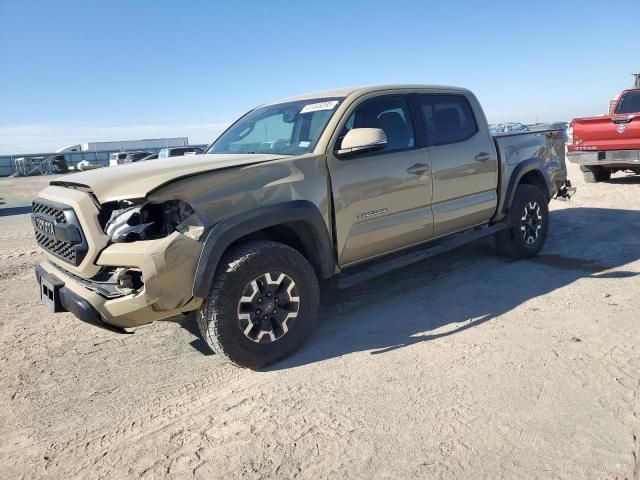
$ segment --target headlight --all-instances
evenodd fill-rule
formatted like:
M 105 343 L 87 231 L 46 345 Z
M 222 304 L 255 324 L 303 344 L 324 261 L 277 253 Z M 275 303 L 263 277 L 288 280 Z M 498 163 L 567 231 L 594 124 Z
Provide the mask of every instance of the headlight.
M 182 201 L 176 200 L 162 203 L 147 203 L 113 211 L 110 218 L 105 227 L 105 232 L 110 238 L 112 242 L 117 243 L 162 238 L 176 231 L 196 240 L 200 238 L 204 231 L 204 224 L 189 204 Z
M 114 211 L 111 218 L 105 227 L 105 232 L 113 242 L 121 242 L 132 241 L 135 239 L 140 239 L 145 236 L 145 229 L 150 226 L 150 223 L 140 223 L 140 212 L 143 206 L 137 206 L 121 210 Z

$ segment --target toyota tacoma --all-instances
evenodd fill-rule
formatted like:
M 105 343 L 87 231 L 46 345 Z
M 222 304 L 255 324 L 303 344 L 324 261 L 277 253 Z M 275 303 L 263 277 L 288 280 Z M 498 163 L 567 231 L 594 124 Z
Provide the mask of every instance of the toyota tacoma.
M 477 97 L 464 88 L 421 85 L 394 85 L 345 89 L 293 97 L 254 108 L 234 123 L 201 155 L 142 162 L 70 175 L 53 180 L 33 202 L 32 221 L 37 242 L 48 258 L 35 269 L 42 301 L 54 312 L 71 311 L 78 319 L 118 332 L 195 310 L 201 335 L 212 350 L 238 365 L 253 368 L 264 367 L 292 353 L 312 331 L 319 307 L 319 283 L 333 277 L 344 287 L 486 236 L 493 236 L 500 253 L 515 258 L 530 258 L 542 249 L 549 229 L 548 203 L 553 197 L 568 194 L 564 156 L 564 132 L 557 130 L 492 135 Z

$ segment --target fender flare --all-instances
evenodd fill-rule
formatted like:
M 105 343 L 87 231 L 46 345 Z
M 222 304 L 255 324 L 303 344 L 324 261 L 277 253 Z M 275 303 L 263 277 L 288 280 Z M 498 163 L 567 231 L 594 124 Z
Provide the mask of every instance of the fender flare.
M 508 186 L 505 197 L 505 201 L 502 210 L 505 214 L 511 206 L 514 198 L 517 187 L 520 182 L 525 175 L 531 172 L 536 172 L 540 177 L 545 186 L 544 193 L 549 200 L 551 198 L 549 184 L 550 182 L 543 167 L 544 163 L 543 159 L 536 157 L 532 157 L 521 162 L 514 168 Z
M 313 203 L 303 200 L 293 200 L 240 213 L 223 219 L 212 227 L 207 234 L 197 266 L 193 286 L 193 296 L 201 298 L 205 298 L 209 293 L 217 267 L 226 249 L 235 241 L 245 236 L 273 226 L 290 224 L 294 222 L 304 226 L 304 230 L 300 229 L 297 232 L 311 263 L 319 276 L 324 279 L 332 276 L 335 272 L 335 263 L 331 239 L 324 220 L 319 210 Z

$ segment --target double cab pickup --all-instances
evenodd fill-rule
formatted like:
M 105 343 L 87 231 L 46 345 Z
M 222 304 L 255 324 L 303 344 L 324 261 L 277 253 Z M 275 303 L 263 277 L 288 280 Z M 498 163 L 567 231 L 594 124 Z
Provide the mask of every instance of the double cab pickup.
M 70 311 L 81 320 L 118 332 L 195 310 L 202 337 L 215 352 L 238 365 L 253 368 L 264 367 L 290 354 L 309 336 L 318 316 L 321 282 L 333 278 L 343 287 L 486 236 L 494 236 L 500 253 L 517 258 L 529 258 L 542 250 L 549 228 L 548 202 L 565 191 L 564 134 L 558 130 L 492 135 L 478 99 L 467 89 L 426 85 L 391 85 L 344 89 L 298 96 L 262 105 L 245 114 L 220 135 L 202 155 L 144 161 L 74 174 L 51 181 L 33 202 L 32 218 L 37 241 L 48 257 L 36 270 L 41 297 L 54 312 Z

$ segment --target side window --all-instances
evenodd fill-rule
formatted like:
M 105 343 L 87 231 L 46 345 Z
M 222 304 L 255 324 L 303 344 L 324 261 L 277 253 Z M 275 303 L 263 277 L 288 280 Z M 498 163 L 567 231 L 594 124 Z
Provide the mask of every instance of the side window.
M 442 145 L 460 142 L 469 139 L 479 130 L 469 102 L 463 95 L 451 95 L 423 94 L 418 96 L 420 108 L 426 132 L 427 141 L 429 145 Z
M 415 146 L 415 137 L 409 109 L 406 99 L 402 96 L 386 96 L 368 100 L 359 105 L 349 117 L 340 135 L 339 143 L 347 132 L 353 128 L 381 128 L 387 136 L 387 144 L 382 152 L 410 149 Z

